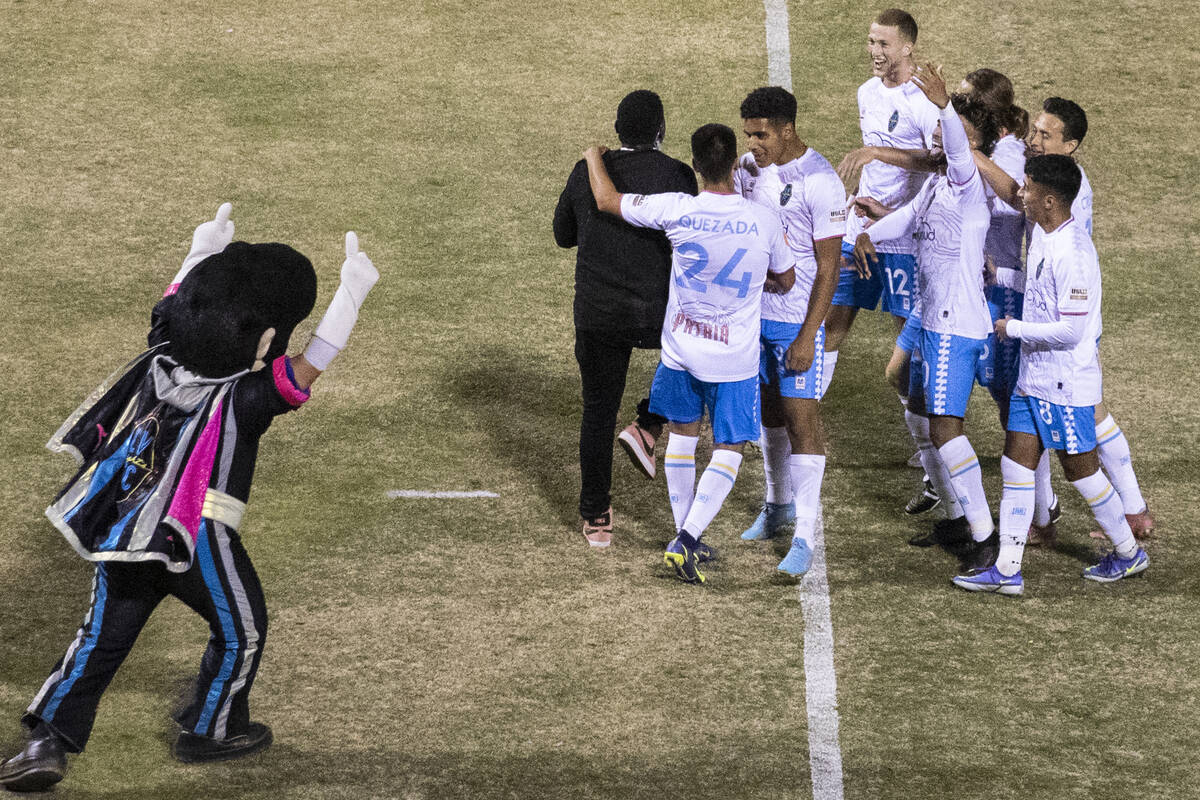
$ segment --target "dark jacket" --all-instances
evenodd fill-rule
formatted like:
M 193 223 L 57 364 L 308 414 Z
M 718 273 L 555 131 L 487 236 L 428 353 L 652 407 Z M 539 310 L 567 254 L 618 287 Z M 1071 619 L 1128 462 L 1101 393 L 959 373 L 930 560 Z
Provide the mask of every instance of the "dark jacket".
M 553 225 L 556 243 L 563 248 L 578 246 L 575 279 L 574 321 L 576 328 L 631 331 L 661 328 L 665 314 L 671 263 L 671 245 L 661 231 L 633 227 L 614 216 L 599 212 L 589 185 L 586 161 L 577 162 L 556 207 Z M 698 188 L 693 168 L 656 150 L 608 151 L 603 158 L 616 189 L 622 193 L 643 194 L 681 192 L 696 195 Z

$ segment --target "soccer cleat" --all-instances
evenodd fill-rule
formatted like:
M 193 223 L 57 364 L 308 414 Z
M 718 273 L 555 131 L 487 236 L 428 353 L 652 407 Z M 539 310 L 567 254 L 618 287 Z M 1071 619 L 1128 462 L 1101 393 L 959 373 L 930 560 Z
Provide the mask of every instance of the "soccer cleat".
M 613 513 L 611 507 L 602 514 L 593 518 L 583 520 L 582 531 L 585 538 L 591 547 L 596 548 L 608 547 L 611 543 L 613 530 Z
M 185 763 L 204 763 L 236 759 L 256 753 L 269 747 L 273 740 L 273 734 L 267 725 L 255 722 L 250 722 L 246 733 L 224 739 L 217 739 L 185 731 L 180 732 L 173 746 L 173 755 L 179 761 Z
M 971 540 L 960 557 L 960 567 L 964 573 L 974 573 L 984 571 L 995 564 L 999 554 L 999 532 L 994 530 L 987 539 L 980 541 Z
M 1020 570 L 1014 576 L 1003 576 L 993 564 L 985 569 L 969 571 L 965 574 L 952 578 L 953 584 L 968 591 L 977 592 L 990 592 L 1008 596 L 1015 596 L 1023 594 L 1023 579 Z
M 1057 525 L 1052 521 L 1043 527 L 1035 524 L 1031 525 L 1027 537 L 1026 545 L 1032 547 L 1038 547 L 1043 546 L 1048 548 L 1052 548 L 1056 545 L 1057 539 Z
M 1057 494 L 1053 494 L 1053 499 L 1048 512 L 1049 514 L 1049 521 L 1051 524 L 1055 524 L 1061 519 L 1062 513 L 1061 508 Z
M 766 540 L 775 536 L 781 529 L 794 523 L 796 518 L 794 503 L 779 504 L 764 502 L 762 509 L 750 527 L 741 534 L 741 540 Z
M 0 785 L 12 792 L 44 792 L 63 779 L 67 765 L 67 756 L 61 740 L 53 732 L 40 736 L 35 734 L 28 739 L 22 751 L 0 764 Z
M 1098 564 L 1084 569 L 1082 574 L 1084 578 L 1100 582 L 1114 582 L 1137 574 L 1145 570 L 1149 564 L 1148 556 L 1143 549 L 1139 548 L 1133 556 L 1127 559 L 1122 558 L 1114 551 L 1104 556 Z
M 927 475 L 923 479 L 923 487 L 921 492 L 908 501 L 904 509 L 905 513 L 909 515 L 919 515 L 932 510 L 940 504 L 940 497 Z
M 634 466 L 649 479 L 653 479 L 656 474 L 656 462 L 654 453 L 656 438 L 635 422 L 623 428 L 618 437 L 618 441 L 629 457 Z
M 807 542 L 799 537 L 794 537 L 790 548 L 784 559 L 777 565 L 777 570 L 797 577 L 802 576 L 809 570 L 812 560 L 812 551 Z
M 693 549 L 696 555 L 697 563 L 705 563 L 717 560 L 718 556 L 718 551 L 703 541 L 699 541 Z
M 944 519 L 936 521 L 929 532 L 924 534 L 919 534 L 910 538 L 909 543 L 919 547 L 930 547 L 936 545 L 947 547 L 958 547 L 966 545 L 972 541 L 970 527 L 965 517 L 959 517 L 952 519 Z
M 664 561 L 673 567 L 678 577 L 682 580 L 689 583 L 704 583 L 705 577 L 698 569 L 699 559 L 695 548 L 690 548 L 681 542 L 681 537 L 677 535 L 668 545 L 664 554 Z

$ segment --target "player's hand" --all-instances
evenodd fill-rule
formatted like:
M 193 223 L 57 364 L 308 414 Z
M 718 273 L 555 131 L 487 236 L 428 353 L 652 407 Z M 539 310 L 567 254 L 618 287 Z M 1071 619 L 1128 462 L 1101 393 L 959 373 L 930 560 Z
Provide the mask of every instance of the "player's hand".
M 774 273 L 768 272 L 763 287 L 763 291 L 770 294 L 782 295 L 790 291 L 790 286 L 786 287 Z
M 590 160 L 593 158 L 599 158 L 609 151 L 609 147 L 602 145 L 593 145 L 585 150 L 582 157 L 586 160 Z
M 930 62 L 917 67 L 911 81 L 918 86 L 928 99 L 943 110 L 949 103 L 950 99 L 942 72 L 942 65 Z
M 864 166 L 875 159 L 873 147 L 861 147 L 847 153 L 837 167 L 836 172 L 847 188 L 857 186 L 861 171 Z
M 869 197 L 856 197 L 851 201 L 850 208 L 857 217 L 866 217 L 875 222 L 890 213 L 893 209 L 886 206 L 876 199 Z
M 341 283 L 349 292 L 357 307 L 361 307 L 364 298 L 380 277 L 377 269 L 367 255 L 360 250 L 357 235 L 351 231 L 346 234 L 345 241 L 346 257 L 341 269 Z
M 755 159 L 751 153 L 745 153 L 740 159 L 739 166 L 744 170 L 752 177 L 757 177 L 759 173 L 759 168 Z
M 866 279 L 871 277 L 871 265 L 878 262 L 878 256 L 874 245 L 866 233 L 860 233 L 857 237 L 853 251 L 853 265 L 861 278 Z
M 994 331 L 998 341 L 1004 341 L 1008 339 L 1007 332 L 1007 322 L 1014 318 L 1010 316 L 1007 316 L 995 321 L 994 326 Z
M 801 332 L 787 349 L 785 359 L 785 368 L 794 373 L 803 373 L 811 367 L 815 356 L 815 335 L 809 335 Z

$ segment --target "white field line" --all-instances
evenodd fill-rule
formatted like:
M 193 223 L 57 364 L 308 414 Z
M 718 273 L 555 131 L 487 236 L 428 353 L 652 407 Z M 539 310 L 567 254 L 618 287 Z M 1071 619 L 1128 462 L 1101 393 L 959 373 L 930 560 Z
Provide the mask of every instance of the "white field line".
M 810 767 L 813 800 L 844 800 L 843 773 L 840 746 L 833 636 L 823 530 L 823 514 L 815 528 L 813 563 L 798 589 L 805 623 L 804 650 Z M 764 0 L 768 83 L 792 91 L 789 18 L 787 0 Z
M 387 492 L 387 497 L 394 499 L 405 498 L 428 499 L 455 499 L 478 498 L 498 498 L 499 494 L 488 491 L 433 491 L 411 490 L 392 490 Z

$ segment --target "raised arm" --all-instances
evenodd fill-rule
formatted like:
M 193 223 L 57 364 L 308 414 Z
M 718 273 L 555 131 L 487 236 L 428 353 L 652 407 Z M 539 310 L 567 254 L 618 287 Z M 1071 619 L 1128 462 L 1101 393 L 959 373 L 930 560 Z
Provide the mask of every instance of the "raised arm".
M 924 149 L 902 149 L 890 147 L 864 146 L 851 151 L 842 159 L 837 168 L 838 175 L 847 186 L 857 185 L 862 168 L 872 161 L 878 161 L 915 172 L 935 172 L 942 163 L 942 157 Z
M 999 199 L 1015 209 L 1022 209 L 1018 193 L 1020 186 L 1014 179 L 990 158 L 977 151 L 973 151 L 976 166 L 985 182 L 989 184 Z
M 602 156 L 608 149 L 603 146 L 594 146 L 589 148 L 583 153 L 588 169 L 589 182 L 599 210 L 621 217 L 621 201 L 622 195 L 615 187 L 603 162 Z

